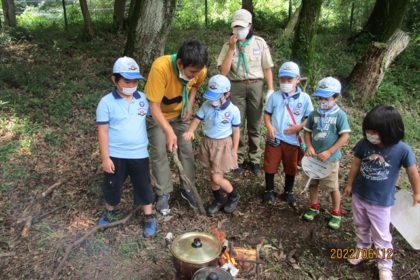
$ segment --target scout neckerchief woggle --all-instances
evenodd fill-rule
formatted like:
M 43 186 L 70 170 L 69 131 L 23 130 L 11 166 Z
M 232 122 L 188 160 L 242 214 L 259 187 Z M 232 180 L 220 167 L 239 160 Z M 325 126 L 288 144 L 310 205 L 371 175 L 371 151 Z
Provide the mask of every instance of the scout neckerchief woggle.
M 189 97 L 187 87 L 188 81 L 186 81 L 180 78 L 179 75 L 179 70 L 176 64 L 176 54 L 172 54 L 171 57 L 171 62 L 177 77 L 183 85 L 182 94 L 181 117 L 182 115 L 183 117 L 184 109 L 185 108 L 186 108 L 186 112 L 188 112 L 190 108 L 189 103 Z
M 247 39 L 243 42 L 241 44 L 240 40 L 238 40 L 236 41 L 236 45 L 239 51 L 239 57 L 236 68 L 236 71 L 239 75 L 239 69 L 242 64 L 244 70 L 245 76 L 246 78 L 248 75 L 248 65 L 245 52 L 245 47 L 249 45 L 250 41 L 250 40 L 252 37 Z

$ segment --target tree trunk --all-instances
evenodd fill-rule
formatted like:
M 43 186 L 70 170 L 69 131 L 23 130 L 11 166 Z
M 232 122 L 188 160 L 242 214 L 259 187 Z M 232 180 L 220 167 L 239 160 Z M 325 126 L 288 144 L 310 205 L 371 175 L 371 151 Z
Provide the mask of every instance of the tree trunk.
M 113 26 L 115 31 L 118 31 L 123 29 L 124 22 L 125 4 L 126 0 L 115 0 L 114 4 L 113 19 Z
M 254 17 L 254 12 L 253 1 L 251 0 L 242 0 L 242 8 L 248 10 Z
M 352 32 L 353 26 L 354 17 L 355 5 L 355 1 L 353 1 L 351 5 L 350 19 L 349 24 L 349 28 L 350 32 Z
M 80 0 L 79 3 L 80 1 L 81 10 L 83 15 L 84 21 L 85 33 L 88 39 L 91 40 L 93 39 L 95 35 L 94 32 L 92 23 L 88 7 L 87 2 L 86 0 Z
M 175 10 L 176 4 L 176 0 L 138 0 L 135 4 L 132 17 L 129 23 L 129 28 L 127 40 L 124 53 L 129 56 L 134 57 L 139 64 L 143 74 L 147 74 L 154 59 L 163 54 L 166 39 L 169 32 L 170 26 Z
M 374 42 L 369 46 L 367 51 L 363 58 L 356 65 L 350 75 L 348 85 L 346 86 L 345 93 L 350 95 L 351 98 L 360 102 L 366 101 L 372 98 L 382 81 L 386 70 L 397 56 L 407 47 L 410 38 L 407 34 L 400 30 L 397 30 L 391 37 L 387 43 Z
M 297 10 L 293 13 L 293 15 L 287 24 L 283 32 L 283 36 L 290 39 L 295 29 L 297 23 L 299 19 L 299 15 L 302 7 L 302 5 L 300 5 Z
M 2 5 L 4 18 L 5 26 L 14 27 L 16 27 L 16 18 L 14 1 L 12 0 L 2 0 Z
M 128 14 L 128 16 L 126 20 L 125 19 L 124 28 L 125 29 L 129 30 L 128 29 L 129 25 L 134 12 L 134 8 L 137 1 L 135 0 L 131 0 L 130 3 Z
M 364 31 L 368 32 L 374 36 L 374 40 L 381 42 L 387 42 L 388 40 L 401 25 L 405 13 L 408 6 L 409 0 L 376 0 L 375 5 L 369 18 L 363 29 Z
M 292 54 L 291 58 L 299 65 L 301 69 L 301 73 L 308 76 L 308 82 L 310 82 L 312 77 L 311 70 L 312 62 L 314 54 L 315 40 L 315 36 L 316 28 L 321 9 L 321 7 L 323 0 L 302 0 L 302 7 L 300 12 L 296 30 L 292 46 Z

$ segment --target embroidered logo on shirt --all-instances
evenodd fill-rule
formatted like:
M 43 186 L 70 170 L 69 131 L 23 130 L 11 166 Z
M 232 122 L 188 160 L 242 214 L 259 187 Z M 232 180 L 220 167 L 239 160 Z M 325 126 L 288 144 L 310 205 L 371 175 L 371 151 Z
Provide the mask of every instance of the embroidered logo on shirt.
M 142 101 L 139 102 L 138 115 L 143 116 L 144 116 L 148 113 L 147 112 L 144 107 L 145 107 L 145 103 Z
M 224 117 L 222 121 L 220 121 L 224 124 L 226 124 L 230 122 L 230 114 L 231 116 L 230 112 L 225 112 L 224 115 Z

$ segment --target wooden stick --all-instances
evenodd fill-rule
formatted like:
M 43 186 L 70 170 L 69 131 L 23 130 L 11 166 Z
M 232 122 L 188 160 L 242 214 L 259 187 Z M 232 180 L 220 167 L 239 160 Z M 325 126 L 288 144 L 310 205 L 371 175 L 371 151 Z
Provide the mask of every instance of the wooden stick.
M 62 181 L 60 180 L 49 187 L 43 192 L 42 192 L 41 196 L 44 198 L 49 194 L 56 188 L 61 185 L 62 185 Z
M 4 253 L 0 253 L 0 257 L 11 257 L 16 256 L 16 253 L 14 252 L 6 252 Z
M 174 161 L 177 166 L 178 169 L 182 180 L 184 182 L 183 186 L 187 192 L 192 192 L 194 198 L 198 206 L 199 210 L 200 213 L 204 215 L 206 214 L 206 212 L 204 208 L 203 203 L 199 194 L 195 186 L 186 175 L 183 168 L 182 164 L 179 159 L 177 151 L 177 148 L 174 148 L 173 153 L 172 151 Z
M 25 224 L 21 233 L 21 237 L 25 238 L 28 237 L 30 228 L 32 224 L 32 219 L 33 219 L 32 215 L 31 215 L 27 217 L 26 220 Z
M 75 247 L 79 245 L 84 241 L 91 235 L 98 231 L 98 230 L 108 228 L 127 223 L 127 222 L 135 212 L 141 208 L 143 206 L 139 205 L 136 209 L 133 210 L 123 219 L 110 223 L 96 226 L 91 229 L 80 238 L 68 246 L 67 247 L 64 255 L 56 269 L 54 271 L 52 279 L 57 279 L 57 278 L 63 267 L 70 254 L 71 250 Z

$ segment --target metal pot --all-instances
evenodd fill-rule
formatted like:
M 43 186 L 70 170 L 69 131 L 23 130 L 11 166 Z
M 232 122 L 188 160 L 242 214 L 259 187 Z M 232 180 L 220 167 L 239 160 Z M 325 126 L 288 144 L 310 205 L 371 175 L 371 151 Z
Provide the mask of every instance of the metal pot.
M 218 267 L 205 267 L 196 271 L 192 279 L 193 280 L 232 280 L 234 279 L 229 272 L 226 271 Z
M 211 266 L 217 266 L 218 258 L 220 256 L 222 248 L 218 239 L 214 236 L 210 234 L 202 232 L 189 232 L 181 235 L 175 238 L 172 243 L 170 248 L 173 258 L 173 262 L 179 279 L 190 280 L 196 271 L 201 268 Z

